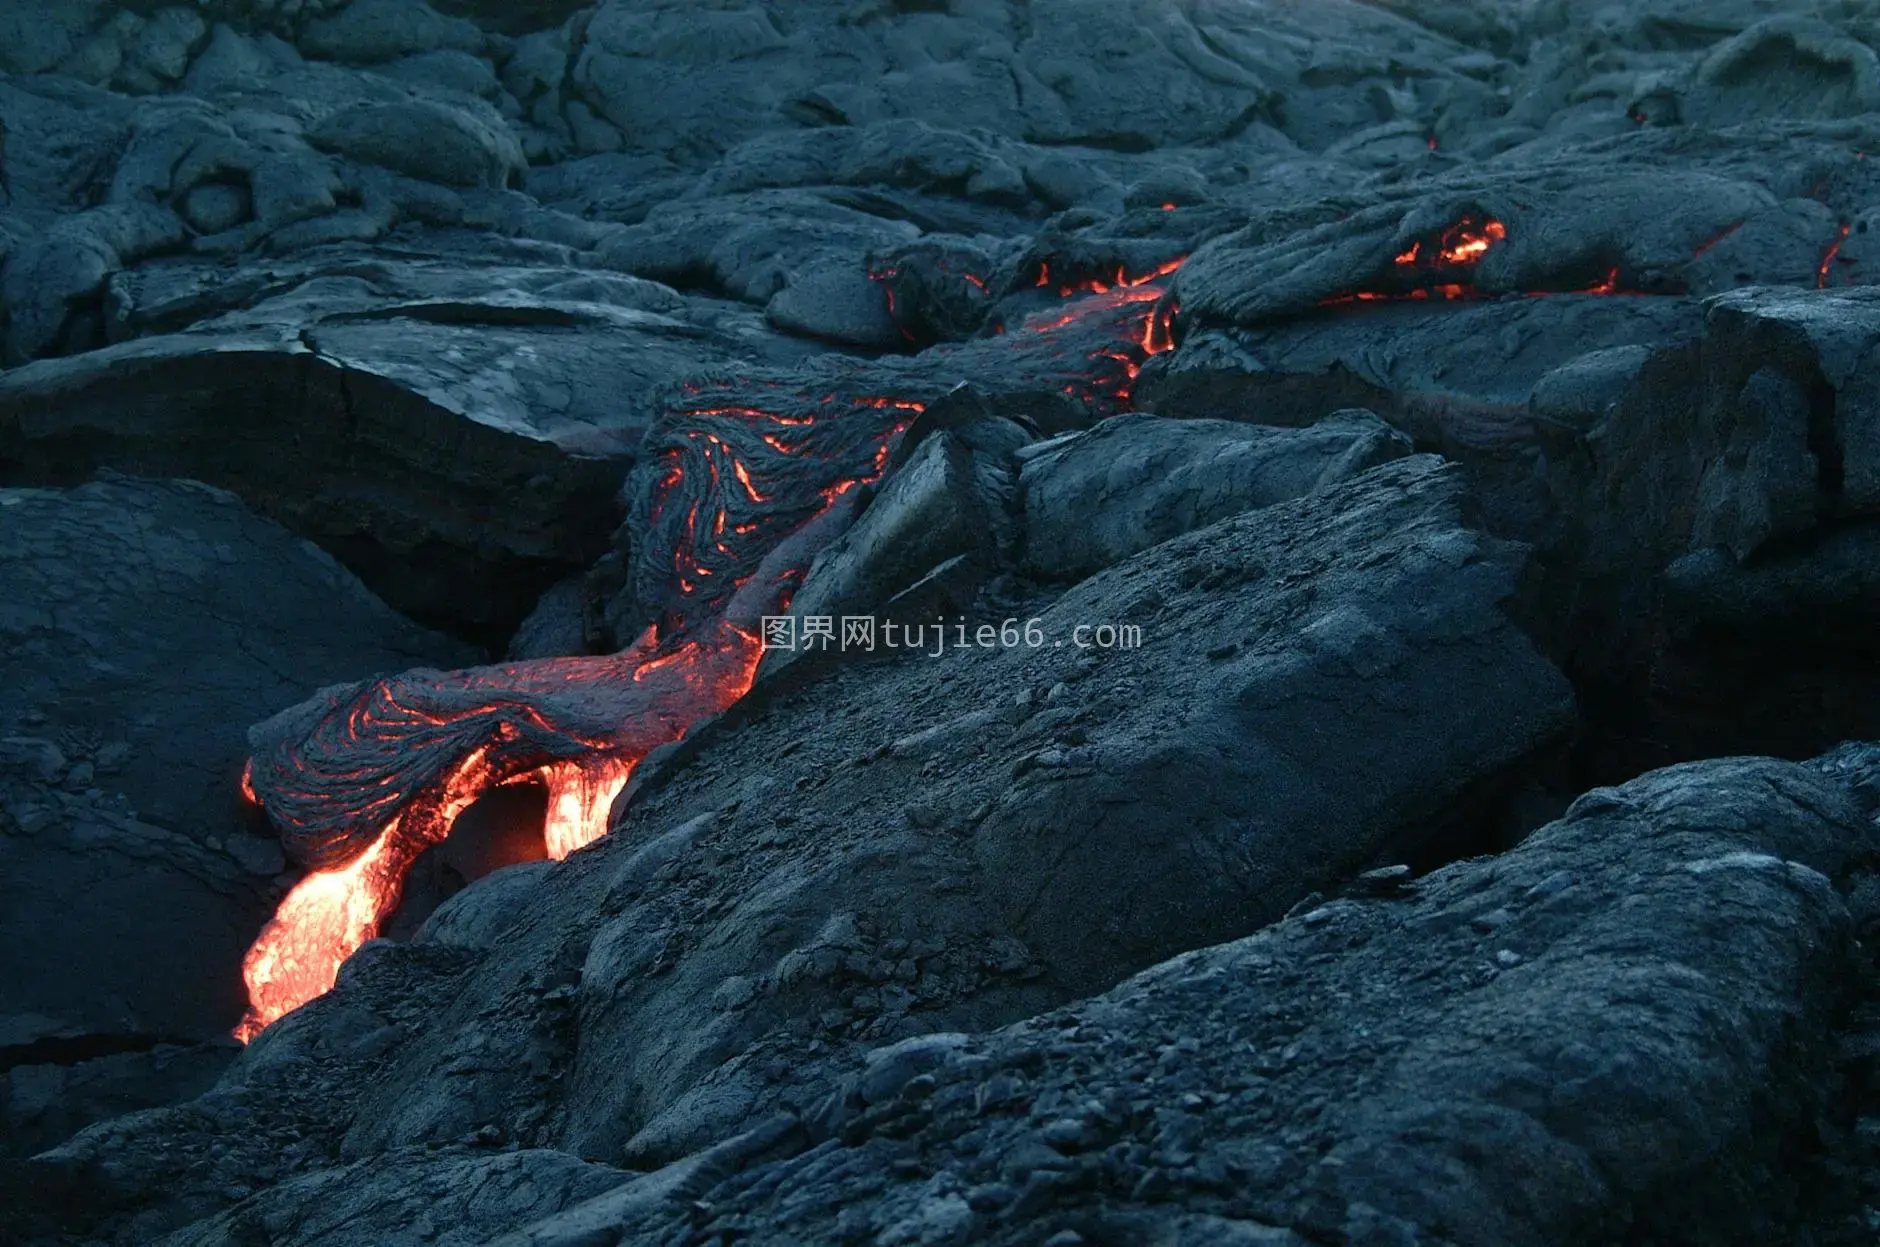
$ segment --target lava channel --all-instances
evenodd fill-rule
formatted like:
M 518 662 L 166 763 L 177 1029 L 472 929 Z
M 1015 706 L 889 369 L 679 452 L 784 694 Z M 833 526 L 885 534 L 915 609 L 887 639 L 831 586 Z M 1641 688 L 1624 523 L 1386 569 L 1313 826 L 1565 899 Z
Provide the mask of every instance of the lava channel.
M 328 689 L 254 727 L 242 791 L 270 817 L 292 857 L 312 869 L 283 900 L 243 960 L 250 1005 L 234 1034 L 246 1043 L 285 1014 L 331 989 L 342 962 L 381 929 L 399 903 L 406 871 L 480 796 L 501 785 L 536 782 L 548 790 L 545 848 L 557 860 L 607 833 L 612 808 L 646 755 L 736 702 L 752 685 L 761 656 L 761 617 L 784 611 L 816 552 L 844 530 L 864 487 L 882 477 L 896 444 L 933 398 L 966 378 L 1023 393 L 1064 390 L 1102 416 L 1126 409 L 1142 361 L 1171 347 L 1171 306 L 1158 283 L 1173 263 L 1152 273 L 1066 287 L 1073 299 L 1057 311 L 1033 314 L 1015 331 L 866 365 L 838 362 L 808 377 L 699 380 L 649 434 L 631 485 L 635 594 L 658 608 L 640 639 L 620 654 L 514 662 L 450 672 L 425 669 Z

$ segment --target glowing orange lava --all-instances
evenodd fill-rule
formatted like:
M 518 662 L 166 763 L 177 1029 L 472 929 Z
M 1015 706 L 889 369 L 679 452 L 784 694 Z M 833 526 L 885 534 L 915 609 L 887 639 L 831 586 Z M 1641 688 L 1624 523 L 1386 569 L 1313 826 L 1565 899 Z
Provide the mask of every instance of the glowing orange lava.
M 1824 289 L 1828 288 L 1833 264 L 1839 256 L 1842 248 L 1851 232 L 1851 226 L 1844 224 L 1839 227 L 1837 236 L 1824 253 L 1818 268 L 1818 288 Z
M 251 1006 L 233 1033 L 245 1043 L 278 1018 L 332 989 L 342 963 L 380 930 L 401 901 L 404 875 L 422 852 L 447 836 L 457 817 L 484 793 L 502 784 L 537 780 L 547 786 L 548 810 L 544 831 L 547 856 L 557 860 L 606 834 L 612 806 L 647 751 L 682 736 L 689 723 L 724 709 L 748 692 L 763 652 L 757 635 L 722 621 L 711 643 L 691 642 L 657 660 L 642 661 L 643 644 L 611 658 L 508 664 L 507 668 L 535 668 L 525 676 L 567 680 L 568 672 L 552 670 L 570 662 L 583 667 L 579 679 L 624 678 L 650 686 L 648 701 L 685 707 L 679 718 L 654 716 L 622 733 L 624 740 L 590 754 L 505 775 L 490 761 L 497 745 L 474 748 L 447 776 L 436 799 L 392 817 L 361 855 L 341 866 L 309 874 L 288 893 L 247 954 L 242 968 Z
M 1353 291 L 1321 299 L 1319 306 L 1332 307 L 1352 304 L 1466 300 L 1484 297 L 1476 289 L 1471 272 L 1490 250 L 1509 236 L 1505 224 L 1492 218 L 1479 221 L 1466 217 L 1446 229 L 1435 241 L 1419 240 L 1393 257 L 1394 270 L 1408 270 L 1415 285 L 1388 283 L 1385 289 Z M 1628 295 L 1639 293 L 1620 288 L 1621 269 L 1614 265 L 1597 283 L 1574 290 L 1537 290 L 1526 292 L 1531 297 L 1549 297 L 1563 294 Z M 1739 227 L 1733 226 L 1697 249 L 1699 257 Z M 1823 279 L 1839 248 L 1838 241 L 1822 262 Z
M 454 672 L 422 671 L 326 690 L 255 728 L 257 748 L 241 778 L 243 797 L 263 808 L 315 868 L 288 893 L 243 960 L 251 1006 L 234 1033 L 246 1043 L 270 1023 L 331 989 L 345 960 L 379 932 L 401 901 L 404 876 L 418 856 L 447 837 L 458 816 L 485 793 L 504 785 L 539 782 L 546 789 L 545 851 L 557 861 L 608 833 L 612 808 L 647 755 L 746 695 L 762 657 L 759 617 L 783 611 L 830 524 L 846 522 L 833 508 L 884 473 L 895 444 L 927 406 L 914 398 L 829 394 L 821 400 L 827 411 L 788 414 L 741 403 L 682 409 L 671 444 L 648 458 L 662 473 L 649 481 L 648 516 L 667 525 L 654 565 L 670 569 L 678 594 L 671 613 L 620 654 L 500 664 Z M 1034 360 L 1061 356 L 1075 340 L 1060 331 L 1086 320 L 1106 343 L 1086 355 L 1103 366 L 1081 394 L 1105 412 L 1125 407 L 1142 359 L 1173 349 L 1174 306 L 1157 282 L 1181 265 L 1180 257 L 1145 273 L 1115 272 L 1058 286 L 1042 264 L 1037 285 L 1079 298 L 1058 310 L 1035 313 L 993 350 L 1032 350 Z M 792 486 L 789 466 L 759 457 L 762 446 L 800 465 L 823 431 L 860 428 L 826 474 Z M 701 489 L 684 494 L 689 463 Z M 736 424 L 698 427 L 699 420 L 728 419 Z M 740 381 L 746 388 L 776 384 L 759 378 Z M 755 515 L 725 508 L 759 505 Z
M 243 971 L 251 1005 L 233 1035 L 245 1044 L 278 1018 L 332 988 L 340 964 L 376 933 L 388 909 L 380 899 L 389 891 L 395 892 L 406 865 L 394 822 L 360 857 L 340 869 L 311 873 L 289 892 L 244 958 Z

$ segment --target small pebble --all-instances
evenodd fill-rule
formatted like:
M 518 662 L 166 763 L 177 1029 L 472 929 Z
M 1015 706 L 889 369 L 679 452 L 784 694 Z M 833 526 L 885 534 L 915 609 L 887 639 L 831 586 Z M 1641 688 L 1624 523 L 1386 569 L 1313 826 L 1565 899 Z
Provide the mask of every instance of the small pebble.
M 1086 1139 L 1087 1131 L 1083 1122 L 1073 1119 L 1060 1119 L 1051 1122 L 1044 1127 L 1041 1133 L 1043 1138 L 1048 1145 L 1060 1151 L 1068 1152 L 1080 1149 Z

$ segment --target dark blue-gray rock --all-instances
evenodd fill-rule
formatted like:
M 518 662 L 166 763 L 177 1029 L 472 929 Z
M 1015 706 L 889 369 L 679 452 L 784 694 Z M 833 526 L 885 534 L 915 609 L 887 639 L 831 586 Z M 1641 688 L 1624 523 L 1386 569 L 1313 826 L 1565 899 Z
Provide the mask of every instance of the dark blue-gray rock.
M 105 331 L 103 297 L 107 279 L 126 264 L 169 249 L 179 248 L 186 237 L 182 223 L 172 211 L 154 204 L 127 204 L 102 207 L 67 217 L 11 254 L 0 282 L 0 295 L 10 310 L 5 348 L 14 359 L 85 350 L 102 343 Z
M 944 430 L 926 438 L 863 511 L 856 523 L 817 555 L 790 604 L 789 614 L 799 621 L 811 616 L 826 620 L 881 615 L 906 619 L 906 615 L 889 608 L 892 599 L 949 560 L 980 553 L 981 576 L 991 571 L 996 556 L 994 515 L 1004 507 L 997 493 L 983 482 L 978 458 L 960 437 Z M 807 651 L 778 651 L 767 656 L 764 671 L 774 670 Z
M 206 182 L 191 188 L 185 198 L 182 209 L 183 216 L 192 228 L 203 234 L 216 234 L 235 228 L 251 216 L 250 197 L 245 187 L 238 184 L 223 182 Z
M 700 1169 L 691 1159 L 499 1241 L 503 1247 L 566 1247 L 612 1234 L 631 1242 L 747 1224 L 758 1242 L 877 1241 L 1303 1243 L 1327 1240 L 1523 1247 L 1652 1236 L 1675 1242 L 1748 1242 L 1775 1235 L 1796 1183 L 1783 1144 L 1807 1137 L 1837 1092 L 1830 1037 L 1849 962 L 1850 913 L 1836 887 L 1875 846 L 1871 811 L 1839 775 L 1768 759 L 1732 759 L 1675 768 L 1584 796 L 1564 817 L 1499 859 L 1455 864 L 1420 880 L 1412 900 L 1333 902 L 1242 940 L 1173 958 L 1099 997 L 963 1043 L 902 1093 L 820 1145 L 809 1129 L 783 1154 Z M 1018 1183 L 999 1199 L 989 1195 L 1011 1173 Z
M 1840 118 L 1875 112 L 1880 106 L 1880 56 L 1866 43 L 1825 22 L 1797 13 L 1766 18 L 1710 50 L 1693 70 L 1678 109 L 1681 120 L 1719 128 L 1759 118 Z
M 473 53 L 482 52 L 486 39 L 474 22 L 441 14 L 423 0 L 352 0 L 330 16 L 316 17 L 305 24 L 296 41 L 300 50 L 310 56 L 353 64 L 376 64 L 409 54 L 451 50 Z
M 12 1066 L 9 1117 L 36 1151 L 94 1119 L 204 1090 L 231 1053 L 182 1054 L 177 1047 L 223 1040 L 245 1006 L 239 970 L 243 953 L 274 905 L 285 864 L 279 845 L 241 803 L 246 725 L 328 683 L 429 662 L 462 663 L 470 652 L 395 615 L 325 554 L 245 510 L 234 497 L 198 484 L 110 478 L 69 490 L 0 490 L 0 814 L 1 1042 Z
M 1880 436 L 1876 432 L 1874 350 L 1880 327 L 1871 290 L 1750 289 L 1711 300 L 1699 341 L 1654 351 L 1586 435 L 1584 456 L 1563 456 L 1550 484 L 1571 519 L 1550 539 L 1561 576 L 1555 591 L 1558 644 L 1614 685 L 1599 692 L 1614 708 L 1613 738 L 1668 759 L 1742 750 L 1756 743 L 1802 755 L 1844 738 L 1880 734 L 1863 648 L 1880 611 L 1880 563 L 1876 563 L 1875 520 L 1880 510 Z
M 470 948 L 490 948 L 539 901 L 541 883 L 553 865 L 544 861 L 508 866 L 473 882 L 440 905 L 413 936 L 414 941 Z
M 661 388 L 696 370 L 741 359 L 793 360 L 804 346 L 763 341 L 760 315 L 691 304 L 668 288 L 622 275 L 566 269 L 523 247 L 504 260 L 483 247 L 474 263 L 445 253 L 385 262 L 343 248 L 255 273 L 203 261 L 148 267 L 114 281 L 110 292 L 120 335 L 132 339 L 68 359 L 47 360 L 0 375 L 0 462 L 8 473 L 70 473 L 101 465 L 142 472 L 209 478 L 344 558 L 400 609 L 501 645 L 546 588 L 596 557 L 612 527 L 616 492 L 637 441 L 657 414 Z
M 1539 418 L 1576 433 L 1588 433 L 1604 419 L 1635 382 L 1652 353 L 1649 347 L 1637 344 L 1592 351 L 1544 374 L 1535 385 L 1529 401 L 1530 411 Z
M 1127 415 L 1027 450 L 1020 476 L 1026 566 L 1033 575 L 1048 579 L 1077 580 L 1160 542 L 1245 511 L 1304 496 L 1411 453 L 1410 440 L 1367 411 L 1337 412 L 1304 429 Z
M 891 349 L 903 346 L 903 331 L 891 313 L 884 289 L 863 270 L 835 265 L 794 276 L 766 305 L 766 318 L 779 329 L 844 344 L 875 349 Z
M 630 1175 L 601 1164 L 587 1163 L 561 1152 L 541 1150 L 493 1150 L 493 1143 L 474 1143 L 445 1152 L 418 1148 L 346 1166 L 317 1169 L 287 1178 L 234 1212 L 162 1238 L 165 1247 L 221 1247 L 239 1239 L 250 1225 L 268 1225 L 311 1247 L 347 1247 L 368 1238 L 385 1243 L 410 1234 L 437 1241 L 466 1242 L 498 1235 L 530 1220 L 591 1199 L 627 1180 Z
M 334 112 L 309 130 L 309 138 L 316 146 L 417 179 L 452 186 L 503 188 L 524 166 L 523 154 L 513 134 L 499 120 L 478 118 L 465 108 L 423 100 L 401 103 L 365 104 Z

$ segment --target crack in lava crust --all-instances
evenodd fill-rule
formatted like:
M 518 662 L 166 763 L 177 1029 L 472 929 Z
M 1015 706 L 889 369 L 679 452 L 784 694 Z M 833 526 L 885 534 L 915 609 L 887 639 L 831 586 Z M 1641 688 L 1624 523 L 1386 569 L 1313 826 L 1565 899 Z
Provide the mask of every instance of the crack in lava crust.
M 1342 307 L 1360 304 L 1435 301 L 1464 301 L 1498 296 L 1484 294 L 1476 288 L 1474 272 L 1488 253 L 1509 238 L 1508 226 L 1495 218 L 1466 215 L 1434 236 L 1416 241 L 1393 258 L 1388 272 L 1379 274 L 1377 286 L 1332 295 L 1319 301 L 1321 307 Z M 1585 286 L 1526 290 L 1528 297 L 1564 295 L 1633 295 L 1646 293 L 1623 288 L 1621 267 L 1610 265 L 1599 279 Z M 1693 258 L 1699 258 L 1732 230 L 1699 246 Z
M 447 836 L 455 819 L 481 795 L 502 784 L 539 780 L 548 788 L 547 851 L 556 860 L 605 833 L 612 805 L 647 752 L 678 738 L 699 718 L 725 708 L 750 688 L 761 653 L 754 617 L 745 625 L 727 616 L 697 637 L 654 650 L 650 634 L 620 655 L 505 664 L 448 673 L 423 670 L 324 692 L 253 729 L 250 784 L 285 836 L 317 868 L 288 894 L 243 961 L 251 1008 L 235 1033 L 245 1041 L 276 1018 L 330 989 L 343 960 L 374 935 L 399 902 L 405 873 L 418 855 Z M 783 577 L 735 604 L 738 617 L 765 596 L 785 602 L 791 579 Z
M 557 860 L 606 833 L 614 804 L 645 755 L 741 698 L 756 678 L 762 615 L 783 612 L 815 553 L 847 527 L 866 486 L 880 480 L 897 441 L 932 399 L 967 378 L 1014 394 L 1065 392 L 1101 416 L 1125 409 L 1142 361 L 1169 348 L 1173 307 L 1153 280 L 1173 271 L 1172 263 L 1149 275 L 1067 289 L 1075 298 L 1056 311 L 1034 314 L 1013 332 L 937 347 L 905 360 L 836 363 L 805 377 L 748 376 L 689 384 L 688 395 L 649 434 L 631 483 L 636 595 L 658 611 L 641 638 L 620 654 L 506 663 L 451 672 L 424 669 L 324 690 L 251 729 L 243 793 L 268 813 L 290 854 L 313 870 L 286 896 L 243 960 L 250 1007 L 234 1033 L 246 1042 L 275 1020 L 332 988 L 343 960 L 376 935 L 398 904 L 406 871 L 479 796 L 500 785 L 540 781 L 547 789 L 546 849 Z

